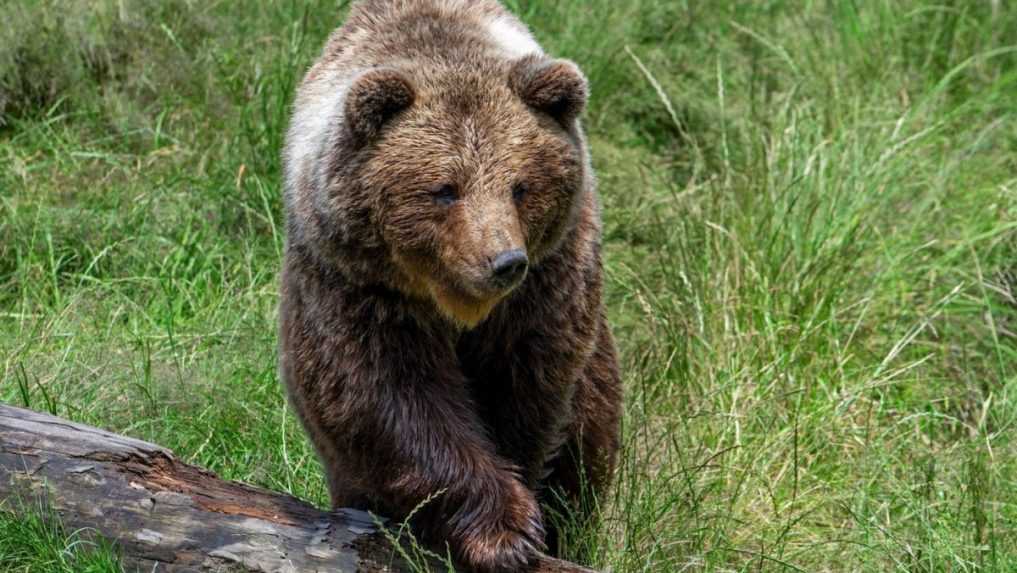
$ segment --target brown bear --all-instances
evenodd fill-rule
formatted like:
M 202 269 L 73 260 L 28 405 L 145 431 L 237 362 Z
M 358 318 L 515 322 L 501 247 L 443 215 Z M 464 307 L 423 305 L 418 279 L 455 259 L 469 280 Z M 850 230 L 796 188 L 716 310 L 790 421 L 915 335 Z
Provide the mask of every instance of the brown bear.
M 299 87 L 284 154 L 287 234 L 280 307 L 281 373 L 292 404 L 323 462 L 333 505 L 369 509 L 401 520 L 413 512 L 412 525 L 429 540 L 449 546 L 464 566 L 476 571 L 523 571 L 555 536 L 545 526 L 539 501 L 567 500 L 570 506 L 608 485 L 619 444 L 621 386 L 615 348 L 603 309 L 599 202 L 579 117 L 587 98 L 587 81 L 573 62 L 547 57 L 522 23 L 494 0 L 362 0 L 352 6 L 347 22 L 334 33 Z

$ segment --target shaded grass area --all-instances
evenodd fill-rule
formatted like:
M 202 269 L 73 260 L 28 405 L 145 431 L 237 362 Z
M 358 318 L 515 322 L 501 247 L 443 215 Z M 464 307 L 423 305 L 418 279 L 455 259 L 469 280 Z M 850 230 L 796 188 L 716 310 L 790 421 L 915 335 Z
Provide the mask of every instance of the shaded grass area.
M 67 531 L 59 523 L 59 518 L 52 513 L 44 503 L 31 506 L 0 507 L 0 572 L 7 573 L 122 573 L 118 555 L 115 548 L 84 531 Z
M 569 551 L 617 571 L 737 570 L 1010 571 L 1017 567 L 1017 174 L 1017 10 L 1000 2 L 852 1 L 699 2 L 507 1 L 552 52 L 577 60 L 590 77 L 593 97 L 586 121 L 604 199 L 609 311 L 622 352 L 627 389 L 624 455 L 601 529 L 574 528 Z M 276 275 L 282 242 L 278 152 L 293 86 L 343 12 L 334 2 L 15 1 L 2 9 L 12 24 L 0 28 L 0 379 L 0 399 L 158 442 L 219 473 L 325 503 L 321 472 L 278 387 L 275 367 Z M 0 562 L 21 550 L 0 544 Z

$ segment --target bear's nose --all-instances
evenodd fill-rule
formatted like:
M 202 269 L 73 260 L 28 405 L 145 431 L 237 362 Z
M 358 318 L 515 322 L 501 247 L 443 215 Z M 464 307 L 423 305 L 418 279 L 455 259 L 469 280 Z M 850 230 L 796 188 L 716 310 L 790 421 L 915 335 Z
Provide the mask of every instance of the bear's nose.
M 494 258 L 492 262 L 492 271 L 494 281 L 500 286 L 508 286 L 522 278 L 526 271 L 528 266 L 528 258 L 525 252 L 521 249 L 512 249 L 501 253 Z

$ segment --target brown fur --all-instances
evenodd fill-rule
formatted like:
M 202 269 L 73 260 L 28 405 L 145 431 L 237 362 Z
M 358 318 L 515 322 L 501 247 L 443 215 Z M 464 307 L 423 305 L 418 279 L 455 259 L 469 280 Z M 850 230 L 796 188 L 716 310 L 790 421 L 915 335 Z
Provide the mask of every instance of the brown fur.
M 518 571 L 544 546 L 545 532 L 537 495 L 554 488 L 577 502 L 586 486 L 601 492 L 609 481 L 618 444 L 621 391 L 615 349 L 602 309 L 599 207 L 583 135 L 577 119 L 586 99 L 586 82 L 574 64 L 540 55 L 509 55 L 487 34 L 484 22 L 502 17 L 522 31 L 521 25 L 493 0 L 365 0 L 354 5 L 347 23 L 334 34 L 299 90 L 289 144 L 286 194 L 288 237 L 282 278 L 281 371 L 293 405 L 321 456 L 334 506 L 366 507 L 401 519 L 430 496 L 443 492 L 416 514 L 413 524 L 433 541 L 448 541 L 462 563 L 477 571 Z M 492 261 L 500 252 L 522 248 L 530 262 L 526 275 L 509 285 L 492 279 Z M 324 109 L 329 127 L 319 139 L 304 136 L 309 124 L 300 111 L 345 88 L 341 109 Z

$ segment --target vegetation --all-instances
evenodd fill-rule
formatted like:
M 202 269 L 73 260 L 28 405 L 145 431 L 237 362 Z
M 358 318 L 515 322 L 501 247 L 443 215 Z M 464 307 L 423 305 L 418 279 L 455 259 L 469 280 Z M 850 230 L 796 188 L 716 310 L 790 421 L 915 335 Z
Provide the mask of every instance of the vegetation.
M 31 506 L 18 504 L 16 508 L 0 506 L 0 573 L 122 573 L 116 548 L 86 531 L 67 532 L 60 524 L 46 504 Z
M 613 571 L 1014 571 L 1017 557 L 1017 7 L 990 0 L 794 0 L 707 2 L 672 0 L 509 1 L 550 51 L 577 60 L 590 77 L 594 97 L 586 120 L 604 200 L 609 307 L 626 374 L 625 448 L 613 495 L 601 500 L 606 522 L 597 532 L 574 528 L 569 552 Z M 333 1 L 10 0 L 0 11 L 0 298 L 0 399 L 157 442 L 229 479 L 244 480 L 323 503 L 327 495 L 315 456 L 286 405 L 275 374 L 276 277 L 284 236 L 280 220 L 280 145 L 295 84 L 345 10 Z M 0 571 L 34 571 L 67 542 L 37 520 L 27 527 L 6 513 L 0 515 Z

